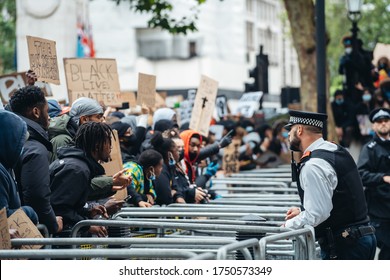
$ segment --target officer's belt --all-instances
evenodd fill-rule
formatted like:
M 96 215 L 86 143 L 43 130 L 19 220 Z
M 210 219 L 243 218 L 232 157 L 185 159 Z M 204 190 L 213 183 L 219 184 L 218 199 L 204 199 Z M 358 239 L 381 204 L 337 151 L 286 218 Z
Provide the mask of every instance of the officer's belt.
M 375 233 L 375 229 L 373 226 L 367 225 L 362 225 L 358 226 L 353 226 L 346 228 L 345 229 L 341 231 L 337 231 L 337 232 L 333 234 L 335 238 L 336 237 L 347 238 L 351 237 L 357 239 L 361 237 Z

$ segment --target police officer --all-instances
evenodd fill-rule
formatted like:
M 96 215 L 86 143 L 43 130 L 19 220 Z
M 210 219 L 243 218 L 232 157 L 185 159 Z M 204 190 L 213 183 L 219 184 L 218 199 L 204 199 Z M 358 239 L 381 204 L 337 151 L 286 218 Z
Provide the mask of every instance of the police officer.
M 371 112 L 369 116 L 370 120 L 373 124 L 373 129 L 375 132 L 373 139 L 364 146 L 361 151 L 358 162 L 358 168 L 363 184 L 366 188 L 365 191 L 368 208 L 368 213 L 371 220 L 371 224 L 376 228 L 376 236 L 380 250 L 378 258 L 390 260 L 390 110 L 386 108 L 377 108 Z
M 373 227 L 368 224 L 367 207 L 365 201 L 362 185 L 355 162 L 348 152 L 342 147 L 324 140 L 322 136 L 322 129 L 326 125 L 327 115 L 323 114 L 297 111 L 290 110 L 290 122 L 285 126 L 289 133 L 290 150 L 304 153 L 299 164 L 293 164 L 297 179 L 297 183 L 302 205 L 301 209 L 296 207 L 287 210 L 285 227 L 296 229 L 308 225 L 315 227 L 315 234 L 321 248 L 321 258 L 326 259 L 373 259 L 375 255 L 376 243 Z

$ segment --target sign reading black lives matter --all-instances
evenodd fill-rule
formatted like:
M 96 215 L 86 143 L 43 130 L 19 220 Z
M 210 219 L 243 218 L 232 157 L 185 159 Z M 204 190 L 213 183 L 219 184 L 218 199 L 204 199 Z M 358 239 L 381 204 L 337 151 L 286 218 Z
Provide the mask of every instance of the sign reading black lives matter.
M 37 37 L 27 36 L 28 50 L 29 55 L 30 69 L 34 71 L 37 76 L 38 81 L 46 82 L 47 83 L 60 84 L 59 76 L 59 72 L 57 59 L 56 48 L 56 43 L 57 42 Z
M 71 58 L 66 58 L 64 61 L 65 72 L 68 90 L 69 100 L 70 104 L 77 99 L 81 97 L 86 97 L 94 99 L 100 102 L 101 100 L 107 106 L 122 106 L 122 101 L 120 91 L 119 78 L 118 76 L 116 60 L 112 59 L 82 58 L 83 59 Z

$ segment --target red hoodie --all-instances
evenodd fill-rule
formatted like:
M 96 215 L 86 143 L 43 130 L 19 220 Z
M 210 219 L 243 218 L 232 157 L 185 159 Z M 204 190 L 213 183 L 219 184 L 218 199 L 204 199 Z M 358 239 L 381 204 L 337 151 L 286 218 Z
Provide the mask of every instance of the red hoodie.
M 190 157 L 189 150 L 190 142 L 191 138 L 195 136 L 200 139 L 200 142 L 202 142 L 202 136 L 197 132 L 193 130 L 186 130 L 180 134 L 180 136 L 184 143 L 184 160 L 187 168 L 186 172 L 192 183 L 195 181 L 196 175 L 196 171 L 195 169 L 196 167 L 192 165 L 196 162 L 199 155 L 200 150 L 198 148 L 198 152 L 195 158 L 191 160 Z M 189 173 L 191 170 L 191 174 Z

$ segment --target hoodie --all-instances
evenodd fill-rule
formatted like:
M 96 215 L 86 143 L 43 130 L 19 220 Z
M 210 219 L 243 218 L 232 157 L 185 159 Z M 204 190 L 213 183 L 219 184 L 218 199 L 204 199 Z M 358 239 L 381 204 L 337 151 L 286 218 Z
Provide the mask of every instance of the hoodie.
M 71 227 L 81 220 L 88 219 L 88 213 L 84 206 L 86 204 L 90 190 L 91 179 L 97 176 L 104 174 L 104 168 L 94 159 L 90 157 L 87 157 L 84 151 L 80 149 L 72 147 L 63 147 L 58 150 L 58 159 L 50 165 L 50 187 L 52 191 L 51 202 L 56 215 L 63 217 L 64 229 L 67 227 Z
M 186 167 L 186 174 L 187 174 L 191 184 L 196 183 L 197 186 L 204 188 L 207 182 L 212 176 L 204 174 L 206 175 L 197 176 L 197 168 L 196 163 L 202 160 L 219 152 L 219 144 L 217 143 L 212 144 L 198 150 L 198 154 L 193 158 L 190 157 L 189 151 L 190 141 L 196 134 L 202 143 L 202 136 L 194 130 L 186 130 L 179 134 L 184 143 L 184 160 Z
M 52 146 L 48 138 L 47 131 L 38 123 L 28 118 L 21 116 L 22 119 L 26 122 L 29 135 L 28 139 L 24 145 L 24 150 L 22 155 L 14 170 L 15 170 L 16 182 L 17 180 L 22 205 L 27 205 L 32 207 L 38 215 L 40 223 L 44 224 L 48 229 L 50 233 L 55 233 L 58 228 L 56 217 L 50 203 L 50 196 L 51 192 L 49 187 L 50 183 L 49 172 L 49 155 L 52 150 Z
M 16 164 L 22 152 L 24 143 L 26 142 L 27 128 L 26 123 L 19 117 L 13 113 L 1 109 L 0 114 L 0 148 L 0 209 L 6 207 L 7 217 L 11 215 L 21 207 L 20 199 L 16 183 L 14 179 L 11 175 L 11 170 Z M 38 217 L 31 207 L 22 207 L 34 224 L 38 224 Z
M 176 114 L 177 113 L 173 110 L 169 108 L 161 108 L 157 110 L 156 111 L 153 115 L 153 123 L 152 127 L 153 131 L 155 129 L 155 125 L 158 121 L 163 120 L 172 120 L 172 119 Z
M 189 151 L 190 145 L 190 140 L 195 136 L 200 139 L 200 142 L 202 142 L 202 137 L 200 134 L 193 130 L 186 130 L 180 134 L 180 136 L 184 143 L 184 160 L 186 167 L 186 172 L 189 178 L 191 183 L 195 183 L 196 173 L 196 168 L 195 163 L 197 162 L 199 155 L 199 150 L 195 157 L 191 158 L 190 155 Z
M 50 124 L 48 129 L 50 142 L 52 143 L 53 147 L 53 151 L 50 158 L 50 162 L 53 162 L 57 157 L 57 151 L 59 147 L 69 146 L 73 145 L 73 137 L 75 136 L 78 126 L 72 118 L 65 114 L 66 115 L 59 116 L 51 119 Z

